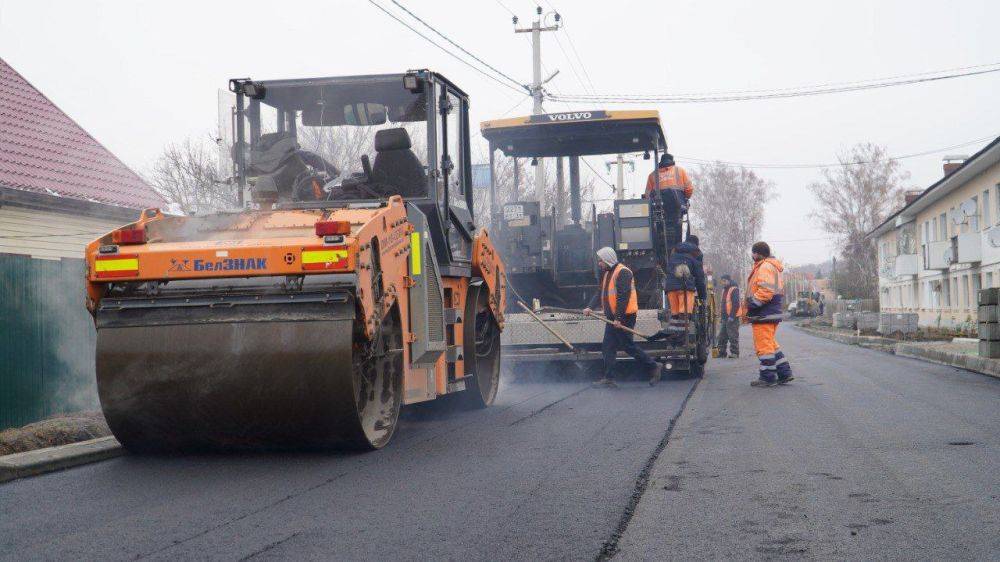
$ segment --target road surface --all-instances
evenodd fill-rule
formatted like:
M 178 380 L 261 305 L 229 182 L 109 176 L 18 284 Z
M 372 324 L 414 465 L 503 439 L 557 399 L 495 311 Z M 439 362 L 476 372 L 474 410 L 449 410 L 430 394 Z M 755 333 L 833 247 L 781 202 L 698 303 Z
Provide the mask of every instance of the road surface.
M 618 560 L 706 559 L 919 560 L 998 560 L 1000 551 L 1000 380 L 966 371 L 833 342 L 782 326 L 778 335 L 798 377 L 791 385 L 762 389 L 748 387 L 745 365 L 719 361 L 689 402 L 652 474 L 648 488 L 619 546 Z
M 591 389 L 587 383 L 505 384 L 493 408 L 470 412 L 424 408 L 409 412 L 390 447 L 368 454 L 327 455 L 318 454 L 160 458 L 124 457 L 85 467 L 0 485 L 0 557 L 20 560 L 61 558 L 174 560 L 179 559 L 307 558 L 322 559 L 592 559 L 617 524 L 634 488 L 636 475 L 654 450 L 695 382 L 673 379 L 651 389 L 642 381 L 624 383 L 618 391 Z
M 62 558 L 105 559 L 437 559 L 594 560 L 605 548 L 622 560 L 804 557 L 818 559 L 987 559 L 1000 557 L 1000 381 L 980 375 L 831 342 L 782 326 L 779 336 L 799 379 L 787 387 L 752 389 L 747 384 L 757 368 L 753 357 L 711 363 L 705 381 L 670 380 L 653 389 L 636 381 L 617 391 L 591 389 L 583 383 L 505 384 L 495 408 L 472 412 L 423 408 L 409 410 L 394 442 L 383 452 L 346 455 L 302 454 L 168 458 L 128 456 L 72 470 L 0 485 L 0 558 L 19 560 Z M 668 442 L 664 439 L 673 419 L 678 420 Z

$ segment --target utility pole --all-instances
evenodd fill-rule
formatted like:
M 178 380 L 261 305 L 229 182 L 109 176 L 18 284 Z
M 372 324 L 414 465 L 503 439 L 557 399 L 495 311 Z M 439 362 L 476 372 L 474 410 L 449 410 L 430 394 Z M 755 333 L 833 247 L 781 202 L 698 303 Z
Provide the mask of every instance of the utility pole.
M 542 7 L 536 6 L 536 18 L 531 27 L 517 28 L 518 18 L 514 16 L 515 33 L 531 33 L 533 74 L 532 75 L 532 83 L 529 88 L 533 101 L 533 115 L 539 115 L 544 113 L 543 103 L 544 97 L 544 85 L 558 74 L 558 70 L 543 81 L 541 74 L 541 32 L 554 31 L 559 29 L 561 17 L 557 12 L 549 12 L 554 15 L 555 25 L 549 26 L 543 26 L 544 17 Z M 545 209 L 544 198 L 544 188 L 545 168 L 543 159 L 538 158 L 534 160 L 535 168 L 535 198 L 540 204 L 541 208 Z
M 630 159 L 625 160 L 622 154 L 618 154 L 615 160 L 611 161 L 605 163 L 609 173 L 612 165 L 617 165 L 616 200 L 624 200 L 624 166 L 626 163 L 629 167 L 631 172 L 635 171 L 634 161 Z

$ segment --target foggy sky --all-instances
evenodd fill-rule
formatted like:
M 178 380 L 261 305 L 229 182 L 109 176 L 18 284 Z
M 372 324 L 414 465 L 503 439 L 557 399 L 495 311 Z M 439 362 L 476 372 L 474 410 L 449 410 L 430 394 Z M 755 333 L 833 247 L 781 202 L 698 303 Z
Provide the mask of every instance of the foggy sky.
M 364 1 L 254 2 L 71 2 L 0 0 L 0 56 L 135 170 L 145 171 L 167 143 L 212 132 L 216 122 L 216 93 L 231 77 L 280 78 L 398 72 L 413 68 L 430 68 L 443 73 L 471 94 L 474 126 L 513 108 L 522 97 L 489 81 L 418 37 Z M 571 57 L 571 36 L 599 93 L 674 93 L 789 87 L 875 78 L 1000 61 L 1000 1 L 879 1 L 841 0 L 836 2 L 636 1 L 542 0 L 544 9 L 559 8 L 567 26 L 557 36 Z M 999 74 L 926 84 L 787 100 L 659 106 L 671 150 L 678 156 L 766 164 L 834 162 L 838 151 L 865 140 L 883 144 L 895 155 L 926 151 L 1000 133 Z M 530 81 L 530 48 L 525 35 L 513 35 L 510 14 L 495 0 L 399 0 L 478 56 L 524 82 Z M 778 197 L 769 207 L 763 234 L 777 254 L 792 263 L 820 261 L 831 256 L 832 246 L 808 215 L 813 199 L 805 186 L 819 178 L 820 171 L 761 169 L 757 172 L 775 182 Z M 586 93 L 550 33 L 542 39 L 545 69 L 562 71 L 549 85 L 560 93 Z M 924 188 L 941 177 L 941 153 L 902 161 L 913 187 Z M 534 16 L 534 3 L 524 0 L 500 0 L 527 22 Z M 528 100 L 509 115 L 530 113 Z M 948 153 L 973 153 L 985 143 Z M 548 103 L 547 111 L 565 111 L 565 105 Z M 638 160 L 642 178 L 651 163 Z M 609 196 L 610 189 L 598 187 L 597 196 Z M 574 109 L 594 109 L 598 106 L 574 105 Z

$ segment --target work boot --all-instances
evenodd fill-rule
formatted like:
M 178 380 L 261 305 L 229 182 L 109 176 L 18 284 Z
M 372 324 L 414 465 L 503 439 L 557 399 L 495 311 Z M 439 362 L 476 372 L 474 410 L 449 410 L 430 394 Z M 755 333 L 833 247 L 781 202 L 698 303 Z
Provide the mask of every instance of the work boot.
M 775 386 L 779 383 L 775 380 L 771 380 L 759 378 L 754 380 L 750 384 L 750 386 L 755 387 L 770 387 Z
M 610 388 L 618 388 L 618 386 L 614 379 L 603 377 L 595 382 L 591 385 L 595 388 L 599 388 L 603 387 Z
M 794 380 L 795 378 L 790 372 L 786 377 L 779 376 L 777 380 L 777 384 L 786 384 Z
M 658 363 L 650 368 L 650 374 L 649 385 L 652 386 L 656 385 L 661 379 L 662 376 L 663 366 Z

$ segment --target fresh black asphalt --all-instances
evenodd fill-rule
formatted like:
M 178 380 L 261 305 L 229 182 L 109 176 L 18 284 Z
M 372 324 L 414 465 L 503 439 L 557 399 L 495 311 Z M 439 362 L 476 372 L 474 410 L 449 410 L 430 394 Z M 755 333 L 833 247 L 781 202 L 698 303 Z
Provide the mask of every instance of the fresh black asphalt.
M 368 454 L 277 454 L 248 456 L 124 457 L 89 466 L 0 485 L 0 559 L 237 559 L 255 557 L 306 559 L 593 559 L 618 523 L 635 486 L 635 478 L 655 448 L 694 382 L 690 380 L 667 380 L 651 389 L 643 381 L 625 382 L 619 390 L 592 389 L 585 382 L 504 384 L 494 408 L 472 412 L 436 407 L 411 408 L 390 447 Z
M 0 485 L 0 559 L 201 559 L 592 560 L 604 553 L 623 560 L 710 559 L 999 559 L 1000 551 L 1000 379 L 827 341 L 783 325 L 778 336 L 798 376 L 789 386 L 757 389 L 747 386 L 756 369 L 754 357 L 711 361 L 706 377 L 691 394 L 694 380 L 671 379 L 652 389 L 640 381 L 624 383 L 618 391 L 591 389 L 583 382 L 505 383 L 494 408 L 470 412 L 438 407 L 410 408 L 392 445 L 370 454 L 277 454 L 242 456 L 124 457 L 84 467 Z M 743 349 L 752 349 L 745 332 Z

